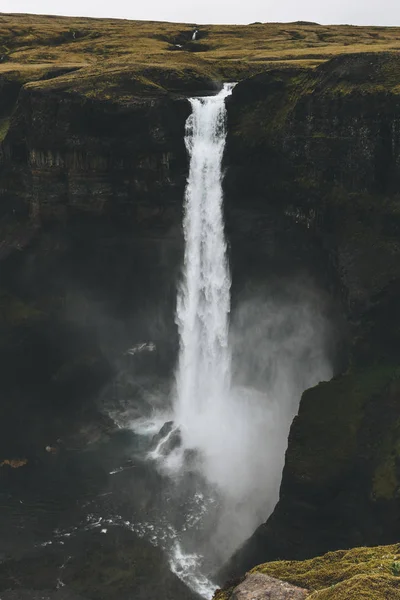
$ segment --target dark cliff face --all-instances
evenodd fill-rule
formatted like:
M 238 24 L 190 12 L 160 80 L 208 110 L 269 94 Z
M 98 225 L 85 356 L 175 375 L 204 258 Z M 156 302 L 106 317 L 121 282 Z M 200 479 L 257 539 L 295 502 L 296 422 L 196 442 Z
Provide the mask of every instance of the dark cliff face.
M 187 157 L 184 142 L 184 126 L 191 107 L 185 98 L 160 93 L 151 97 L 139 94 L 129 102 L 91 100 L 81 95 L 27 86 L 8 98 L 14 105 L 7 132 L 0 149 L 0 194 L 1 270 L 0 327 L 2 332 L 1 355 L 1 386 L 4 394 L 14 396 L 2 409 L 1 451 L 4 455 L 29 453 L 68 432 L 75 422 L 94 418 L 92 401 L 112 373 L 114 360 L 135 343 L 151 340 L 157 344 L 161 369 L 170 367 L 176 340 L 173 320 L 176 286 L 182 249 L 181 223 L 181 205 L 187 173 Z
M 398 55 L 368 55 L 337 58 L 311 72 L 290 69 L 259 75 L 238 85 L 229 104 L 228 176 L 227 189 L 240 202 L 253 205 L 272 204 L 294 221 L 319 236 L 341 278 L 350 315 L 357 314 L 369 306 L 371 297 L 382 290 L 397 274 L 396 239 L 399 233 L 396 211 L 396 200 L 400 183 L 399 157 L 400 145 L 400 98 L 397 92 L 395 75 L 399 67 Z
M 247 277 L 286 276 L 305 268 L 334 299 L 348 318 L 350 345 L 336 360 L 337 379 L 306 392 L 291 432 L 280 498 L 276 511 L 233 562 L 232 573 L 272 557 L 299 558 L 342 546 L 398 540 L 400 526 L 393 517 L 398 512 L 398 362 L 400 343 L 397 301 L 400 284 L 398 193 L 400 178 L 400 104 L 397 85 L 400 60 L 395 54 L 340 57 L 312 71 L 290 68 L 266 72 L 240 83 L 228 103 L 229 129 L 226 157 L 226 213 L 235 295 Z M 191 108 L 181 93 L 138 91 L 107 99 L 104 95 L 71 93 L 64 84 L 30 85 L 9 88 L 0 115 L 6 125 L 0 149 L 0 273 L 2 284 L 0 303 L 0 379 L 3 393 L 14 399 L 3 408 L 0 435 L 2 453 L 25 453 L 73 429 L 75 419 L 93 421 L 95 396 L 112 374 L 113 360 L 135 343 L 153 340 L 160 349 L 160 368 L 172 369 L 176 340 L 173 312 L 182 251 L 181 210 L 188 163 L 184 143 L 184 124 Z M 49 417 L 45 425 L 37 416 L 44 409 Z
M 112 372 L 114 362 L 133 344 L 149 341 L 156 343 L 159 371 L 172 370 L 176 356 L 177 338 L 174 317 L 176 291 L 182 259 L 182 207 L 188 164 L 184 141 L 185 123 L 191 107 L 181 91 L 139 89 L 130 97 L 122 82 L 118 94 L 111 99 L 71 92 L 56 78 L 20 86 L 18 95 L 8 95 L 12 106 L 7 131 L 0 148 L 1 211 L 0 215 L 2 299 L 3 356 L 3 384 L 8 392 L 19 380 L 15 410 L 5 407 L 3 422 L 7 431 L 2 437 L 5 453 L 18 446 L 9 425 L 16 422 L 25 442 L 19 452 L 27 452 L 27 445 L 39 446 L 50 437 L 64 435 L 59 410 L 64 418 L 72 404 L 78 420 L 82 418 L 78 407 L 89 405 Z M 264 280 L 271 271 L 276 279 L 303 271 L 318 281 L 324 261 L 313 261 L 314 242 L 303 230 L 297 230 L 272 207 L 265 207 L 262 218 L 259 209 L 252 211 L 228 201 L 227 214 L 235 298 L 249 278 Z M 215 88 L 214 83 L 194 80 L 187 88 L 199 93 Z M 50 416 L 54 407 L 54 417 L 45 429 L 37 416 L 32 420 L 32 410 L 39 414 L 42 406 Z M 51 402 L 64 384 L 66 371 L 69 379 L 59 403 Z M 33 403 L 30 390 L 38 382 Z M 25 417 L 17 419 L 22 405 Z
M 185 182 L 187 161 L 183 141 L 184 125 L 189 109 L 187 101 L 161 97 L 133 99 L 130 105 L 115 102 L 95 101 L 77 95 L 28 88 L 21 91 L 7 136 L 2 145 L 1 160 L 2 180 L 6 182 L 6 201 L 16 206 L 14 194 L 25 199 L 25 209 L 33 220 L 66 219 L 76 210 L 136 221 L 142 204 L 156 207 L 161 204 L 168 207 L 182 190 Z M 160 203 L 160 191 L 164 201 Z
M 396 54 L 339 57 L 309 73 L 299 70 L 274 71 L 253 78 L 238 85 L 229 104 L 229 122 L 227 190 L 243 206 L 261 207 L 268 203 L 313 238 L 340 293 L 350 328 L 349 361 L 342 375 L 305 393 L 291 430 L 279 502 L 272 516 L 234 558 L 223 576 L 237 575 L 257 563 L 276 558 L 299 559 L 316 555 L 328 550 L 397 540 L 400 536 L 398 451 L 397 434 L 400 416 L 398 400 L 400 339 L 399 317 L 397 307 L 400 282 L 399 208 L 400 170 L 400 98 L 397 85 L 400 59 Z

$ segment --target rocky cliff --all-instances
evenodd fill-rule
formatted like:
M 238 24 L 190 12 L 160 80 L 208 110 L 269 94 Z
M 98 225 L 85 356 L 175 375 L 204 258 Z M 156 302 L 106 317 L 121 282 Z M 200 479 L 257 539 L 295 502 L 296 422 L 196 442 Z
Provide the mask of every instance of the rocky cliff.
M 190 27 L 151 25 L 107 24 L 105 29 L 90 22 L 34 21 L 18 36 L 10 35 L 10 17 L 4 16 L 0 32 L 4 50 L 0 80 L 0 268 L 1 392 L 9 400 L 2 409 L 0 441 L 2 453 L 33 454 L 50 439 L 65 435 L 79 422 L 94 420 L 94 398 L 112 373 L 113 359 L 126 351 L 129 344 L 151 339 L 160 347 L 164 367 L 170 368 L 174 346 L 173 304 L 181 253 L 181 205 L 187 170 L 187 158 L 183 140 L 188 94 L 212 92 L 224 79 L 241 78 L 228 104 L 229 128 L 226 158 L 226 208 L 234 281 L 239 281 L 251 261 L 258 276 L 268 267 L 287 274 L 299 264 L 306 266 L 330 294 L 347 320 L 346 337 L 336 354 L 336 379 L 304 393 L 290 436 L 280 500 L 270 520 L 261 527 L 225 572 L 236 573 L 270 558 L 303 558 L 336 548 L 367 543 L 388 543 L 399 540 L 398 408 L 400 333 L 397 309 L 400 286 L 398 189 L 400 180 L 400 60 L 397 52 L 369 53 L 371 46 L 398 47 L 386 31 L 346 31 L 299 24 L 241 28 L 239 42 L 230 29 L 203 29 L 198 46 L 171 51 L 189 42 Z M 254 48 L 266 34 L 281 44 L 275 53 L 273 44 L 260 56 Z M 350 55 L 347 38 L 363 44 L 362 53 Z M 249 63 L 237 59 L 243 52 L 243 39 L 249 40 Z M 340 44 L 334 50 L 326 40 L 331 36 Z M 160 298 L 150 308 L 148 298 Z
M 170 98 L 134 98 L 131 104 L 92 102 L 66 94 L 24 88 L 19 95 L 7 135 L 1 146 L 0 168 L 1 190 L 1 320 L 2 336 L 1 367 L 3 392 L 19 396 L 19 408 L 12 402 L 4 405 L 2 422 L 5 430 L 2 439 L 3 453 L 26 452 L 33 437 L 35 445 L 65 435 L 65 413 L 71 410 L 72 396 L 83 398 L 89 393 L 79 382 L 83 376 L 96 393 L 115 357 L 135 343 L 149 339 L 173 344 L 154 321 L 156 314 L 160 323 L 173 323 L 175 283 L 181 249 L 180 212 L 187 167 L 183 136 L 188 103 Z M 55 417 L 59 424 L 52 432 L 54 424 L 42 431 L 40 413 L 44 410 L 48 417 L 56 405 Z M 19 429 L 22 448 L 15 448 L 15 436 L 10 433 L 15 426 Z M 156 297 L 155 288 L 160 292 L 159 306 L 150 307 L 148 299 Z M 32 388 L 40 400 L 32 414 Z M 69 371 L 70 390 L 60 383 Z M 106 329 L 114 331 L 111 339 L 101 338 Z M 41 432 L 34 435 L 36 422 Z
M 397 367 L 400 348 L 397 302 L 399 286 L 399 228 L 398 215 L 400 164 L 400 100 L 398 82 L 400 59 L 395 53 L 378 56 L 368 55 L 337 58 L 309 73 L 299 70 L 275 71 L 252 78 L 236 87 L 230 106 L 227 190 L 239 202 L 259 206 L 266 202 L 273 205 L 317 240 L 326 259 L 326 268 L 336 275 L 350 329 L 348 362 L 334 380 L 305 392 L 291 430 L 279 502 L 271 518 L 236 556 L 227 572 L 238 574 L 263 559 L 304 558 L 332 549 L 370 543 L 391 543 L 399 538 L 398 503 L 399 486 L 398 473 L 399 372 Z

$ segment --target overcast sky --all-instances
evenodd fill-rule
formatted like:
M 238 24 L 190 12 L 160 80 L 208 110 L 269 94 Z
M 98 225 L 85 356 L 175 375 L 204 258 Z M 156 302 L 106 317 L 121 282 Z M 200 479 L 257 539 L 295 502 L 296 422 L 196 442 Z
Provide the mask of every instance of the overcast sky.
M 159 20 L 204 23 L 250 23 L 256 21 L 287 21 L 304 20 L 315 21 L 326 24 L 333 23 L 347 23 L 365 25 L 400 25 L 400 0 L 107 0 L 0 0 L 0 12 L 22 12 L 44 14 L 60 14 L 74 16 L 115 17 L 134 19 Z

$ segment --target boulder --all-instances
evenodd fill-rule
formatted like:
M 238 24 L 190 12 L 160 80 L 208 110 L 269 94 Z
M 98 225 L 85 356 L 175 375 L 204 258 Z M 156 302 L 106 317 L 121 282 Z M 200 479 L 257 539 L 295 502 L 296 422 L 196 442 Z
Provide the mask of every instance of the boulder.
M 178 427 L 176 427 L 173 421 L 170 421 L 165 423 L 158 433 L 153 437 L 152 444 L 153 451 L 157 450 L 159 454 L 166 456 L 181 446 L 182 441 L 181 438 L 181 433 Z
M 300 588 L 261 573 L 250 573 L 240 585 L 235 588 L 231 596 L 230 600 L 304 600 L 308 594 L 307 590 Z

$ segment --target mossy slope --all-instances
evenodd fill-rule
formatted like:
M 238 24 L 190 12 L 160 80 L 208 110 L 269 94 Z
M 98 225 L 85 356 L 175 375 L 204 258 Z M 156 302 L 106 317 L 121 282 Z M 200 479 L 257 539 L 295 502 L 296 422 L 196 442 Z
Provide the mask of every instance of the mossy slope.
M 320 557 L 301 562 L 293 561 L 278 561 L 257 566 L 250 572 L 255 573 L 259 572 L 306 589 L 310 590 L 309 600 L 388 600 L 400 600 L 400 545 L 396 545 L 368 548 L 364 547 L 345 551 L 332 552 Z M 214 600 L 229 600 L 234 587 L 215 593 Z
M 216 79 L 237 80 L 265 70 L 270 64 L 313 67 L 339 54 L 374 51 L 378 53 L 390 49 L 400 49 L 399 28 L 337 26 L 325 26 L 309 23 L 269 23 L 238 26 L 231 25 L 221 26 L 115 20 L 0 14 L 0 74 L 17 73 L 21 81 L 43 79 L 51 67 L 75 70 L 75 74 L 66 79 L 68 88 L 86 94 L 93 78 L 102 78 L 103 72 L 114 73 L 129 71 L 133 79 L 140 79 L 149 66 L 175 70 L 183 82 L 188 79 L 187 70 Z M 98 92 L 118 97 L 118 90 L 112 87 L 105 92 L 104 81 Z M 199 30 L 197 42 L 192 42 L 192 34 L 195 27 Z M 156 76 L 153 82 L 156 86 L 159 82 Z M 83 85 L 84 78 L 88 79 L 87 85 Z

